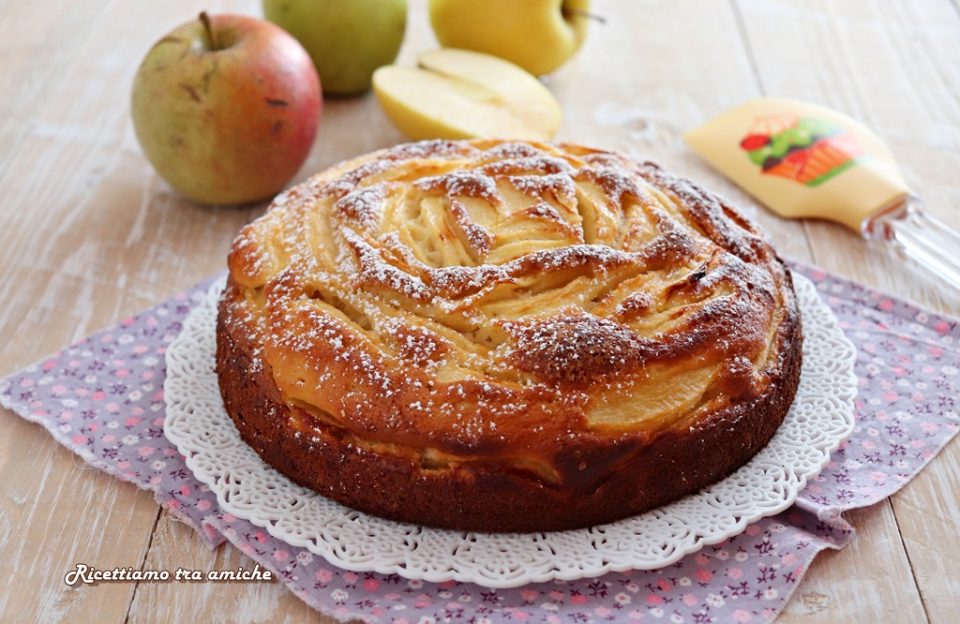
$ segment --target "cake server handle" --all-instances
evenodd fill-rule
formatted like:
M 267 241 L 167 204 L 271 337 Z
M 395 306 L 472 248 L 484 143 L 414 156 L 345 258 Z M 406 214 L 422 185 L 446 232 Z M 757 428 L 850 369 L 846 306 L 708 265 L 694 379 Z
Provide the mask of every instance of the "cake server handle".
M 907 256 L 959 290 L 960 290 L 960 232 L 945 224 L 924 210 L 920 198 L 910 195 L 904 203 L 897 209 L 880 214 L 871 218 L 865 223 L 863 231 L 868 240 L 883 241 L 892 245 Z

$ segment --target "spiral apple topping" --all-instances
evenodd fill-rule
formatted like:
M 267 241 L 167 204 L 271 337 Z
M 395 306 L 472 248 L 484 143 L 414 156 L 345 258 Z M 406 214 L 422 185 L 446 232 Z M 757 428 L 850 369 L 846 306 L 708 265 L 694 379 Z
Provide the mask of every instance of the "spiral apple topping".
M 481 140 L 469 142 L 425 142 L 396 147 L 337 166 L 280 195 L 265 215 L 242 230 L 229 255 L 230 279 L 222 310 L 227 324 L 243 324 L 257 346 L 252 368 L 268 372 L 298 426 L 332 428 L 367 450 L 420 456 L 424 467 L 493 460 L 534 472 L 552 483 L 584 467 L 566 467 L 570 448 L 604 441 L 651 440 L 661 432 L 693 430 L 704 415 L 759 396 L 779 379 L 783 356 L 775 337 L 785 321 L 798 322 L 788 273 L 758 230 L 722 200 L 648 162 L 638 163 L 618 154 L 578 146 Z

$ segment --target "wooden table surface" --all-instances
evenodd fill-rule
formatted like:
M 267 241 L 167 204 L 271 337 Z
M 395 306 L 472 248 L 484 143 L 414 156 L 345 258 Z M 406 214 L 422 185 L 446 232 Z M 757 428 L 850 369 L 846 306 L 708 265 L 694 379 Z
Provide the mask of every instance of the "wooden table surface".
M 780 221 L 694 158 L 680 141 L 681 132 L 745 99 L 762 94 L 794 96 L 829 105 L 863 120 L 891 144 L 909 181 L 939 218 L 960 229 L 960 7 L 955 0 L 595 0 L 594 11 L 609 18 L 605 26 L 595 26 L 580 54 L 547 80 L 566 112 L 559 138 L 647 155 L 728 195 L 765 227 L 781 252 L 950 313 L 960 314 L 959 295 L 831 223 Z M 240 226 L 259 215 L 265 205 L 233 209 L 198 207 L 178 197 L 153 172 L 139 150 L 127 110 L 132 76 L 152 42 L 202 9 L 260 14 L 258 1 L 37 0 L 0 0 L 0 357 L 0 374 L 7 374 L 223 269 L 228 246 Z M 70 590 L 61 579 L 77 562 L 112 567 L 220 569 L 242 565 L 246 558 L 230 546 L 211 552 L 191 530 L 157 507 L 151 495 L 89 467 L 36 426 L 4 410 L 0 424 L 0 621 L 239 621 L 325 621 L 278 584 L 107 584 Z M 781 622 L 960 622 L 960 442 L 954 440 L 922 473 L 891 499 L 848 515 L 859 534 L 844 551 L 820 555 L 787 606 Z M 316 146 L 297 180 L 338 160 L 403 141 L 371 96 L 326 102 Z M 436 45 L 421 1 L 413 1 L 401 61 Z

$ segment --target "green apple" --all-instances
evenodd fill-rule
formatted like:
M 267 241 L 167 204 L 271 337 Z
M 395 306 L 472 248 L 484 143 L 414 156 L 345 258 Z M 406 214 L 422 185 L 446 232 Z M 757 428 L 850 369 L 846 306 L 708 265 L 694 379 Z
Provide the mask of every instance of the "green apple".
M 318 77 L 306 51 L 293 37 L 269 22 L 245 16 L 201 14 L 200 18 L 184 24 L 156 42 L 145 57 L 135 77 L 132 96 L 132 114 L 136 135 L 145 154 L 162 178 L 189 199 L 206 204 L 240 204 L 267 198 L 278 192 L 297 172 L 311 149 L 319 121 L 322 99 Z
M 442 46 L 474 50 L 495 55 L 510 61 L 537 76 L 550 73 L 567 61 L 579 48 L 587 33 L 589 0 L 430 0 L 429 9 L 432 27 Z
M 395 61 L 402 42 L 406 24 L 407 0 L 263 0 L 263 10 L 266 18 L 291 33 L 308 51 L 319 73 L 325 94 L 352 95 L 364 92 L 370 88 L 372 74 L 377 68 Z
M 448 138 L 453 139 L 488 137 L 545 140 L 553 136 L 561 120 L 561 109 L 553 96 L 539 80 L 519 67 L 498 57 L 470 51 L 446 48 L 420 54 L 417 67 L 393 65 L 382 67 L 375 72 L 373 80 L 374 90 L 383 109 L 394 124 L 412 139 Z

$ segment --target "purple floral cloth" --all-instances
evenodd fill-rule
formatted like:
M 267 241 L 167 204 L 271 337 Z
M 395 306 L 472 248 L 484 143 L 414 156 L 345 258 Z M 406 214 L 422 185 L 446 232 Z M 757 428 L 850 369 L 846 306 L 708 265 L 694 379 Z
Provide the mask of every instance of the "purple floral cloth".
M 792 509 L 749 526 L 743 534 L 695 553 L 662 570 L 613 573 L 595 579 L 535 584 L 511 590 L 494 590 L 456 582 L 433 584 L 387 575 L 342 571 L 307 551 L 283 543 L 252 524 L 220 511 L 214 496 L 188 471 L 181 456 L 163 435 L 164 352 L 209 282 L 199 285 L 0 381 L 0 404 L 43 426 L 62 444 L 94 466 L 155 493 L 158 502 L 198 531 L 213 547 L 227 541 L 275 573 L 297 595 L 314 608 L 335 618 L 406 624 L 421 622 L 598 622 L 605 621 L 726 622 L 769 622 L 777 616 L 819 550 L 844 547 L 855 535 L 839 513 L 874 503 L 892 494 L 929 462 L 960 428 L 960 328 L 958 322 L 813 268 L 795 268 L 812 279 L 858 349 L 857 373 L 860 381 L 855 434 L 834 455 L 826 470 L 805 489 Z

